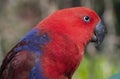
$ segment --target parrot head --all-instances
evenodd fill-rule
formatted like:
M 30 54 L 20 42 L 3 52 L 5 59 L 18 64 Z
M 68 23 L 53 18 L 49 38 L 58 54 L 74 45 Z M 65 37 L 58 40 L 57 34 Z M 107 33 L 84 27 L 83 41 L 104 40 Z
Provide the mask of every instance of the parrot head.
M 84 7 L 76 7 L 74 8 L 70 8 L 59 10 L 55 12 L 44 20 L 38 25 L 38 29 L 39 27 L 40 26 L 41 26 L 46 29 L 54 31 L 56 33 L 63 34 L 65 35 L 75 42 L 75 43 L 84 45 L 85 47 L 90 41 L 91 43 L 91 41 L 96 43 L 96 47 L 99 47 L 103 41 L 104 37 L 106 33 L 106 29 L 104 25 L 103 27 L 101 20 L 97 14 L 96 13 L 96 12 L 88 8 Z
M 43 58 L 42 62 L 44 61 L 43 67 L 45 72 L 45 76 L 47 73 L 47 76 L 51 76 L 51 73 L 54 73 L 50 79 L 67 79 L 65 78 L 59 78 L 57 77 L 62 75 L 60 74 L 64 75 L 63 74 L 71 79 L 72 76 L 74 72 L 80 63 L 83 57 L 85 48 L 88 43 L 92 41 L 93 42 L 95 42 L 97 47 L 103 42 L 104 37 L 106 33 L 106 29 L 105 26 L 103 26 L 100 18 L 95 11 L 85 7 L 73 7 L 75 8 L 70 8 L 59 10 L 53 13 L 49 16 L 40 22 L 35 28 L 39 29 L 47 33 L 51 40 L 45 47 L 44 50 Z M 54 66 L 55 63 L 55 68 Z M 57 65 L 56 63 L 57 61 Z

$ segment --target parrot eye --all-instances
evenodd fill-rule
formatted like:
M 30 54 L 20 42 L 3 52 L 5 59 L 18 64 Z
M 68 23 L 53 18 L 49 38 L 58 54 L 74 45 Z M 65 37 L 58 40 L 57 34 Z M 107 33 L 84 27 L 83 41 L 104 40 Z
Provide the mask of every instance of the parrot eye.
M 88 16 L 84 16 L 83 19 L 85 22 L 90 22 L 90 17 Z

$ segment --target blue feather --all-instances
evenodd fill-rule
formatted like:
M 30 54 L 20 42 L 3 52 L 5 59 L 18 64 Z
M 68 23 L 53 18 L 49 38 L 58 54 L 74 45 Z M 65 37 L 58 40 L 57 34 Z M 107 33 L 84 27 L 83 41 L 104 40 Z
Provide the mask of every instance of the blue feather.
M 40 30 L 36 29 L 32 29 L 20 42 L 24 42 L 24 44 L 23 45 L 18 47 L 19 48 L 14 49 L 17 51 L 26 50 L 28 50 L 36 52 L 40 52 L 41 50 L 41 46 L 42 46 L 48 43 L 49 41 L 50 43 L 50 38 L 47 33 L 40 34 Z

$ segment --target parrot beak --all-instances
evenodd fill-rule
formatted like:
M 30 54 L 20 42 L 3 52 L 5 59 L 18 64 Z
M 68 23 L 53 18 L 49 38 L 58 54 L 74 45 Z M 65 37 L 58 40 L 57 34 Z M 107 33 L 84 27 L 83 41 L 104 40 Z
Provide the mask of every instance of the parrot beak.
M 96 47 L 96 48 L 100 48 L 99 47 L 103 41 L 106 33 L 107 33 L 106 27 L 103 25 L 101 21 L 96 25 L 95 31 L 94 29 L 94 34 L 92 38 L 91 42 L 95 42 L 96 44 L 95 43 Z

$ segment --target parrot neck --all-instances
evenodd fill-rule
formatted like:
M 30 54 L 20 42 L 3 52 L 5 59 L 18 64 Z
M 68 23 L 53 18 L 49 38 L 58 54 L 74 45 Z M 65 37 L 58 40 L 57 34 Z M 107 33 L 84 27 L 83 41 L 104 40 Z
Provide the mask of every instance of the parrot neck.
M 41 63 L 43 71 L 43 73 L 47 79 L 68 79 L 68 78 L 70 79 L 72 76 L 74 72 L 78 67 L 83 57 L 84 51 L 84 45 L 81 44 L 81 46 L 75 43 L 70 39 L 69 38 L 69 37 L 62 35 L 58 33 L 50 32 L 48 32 L 50 36 L 51 40 L 51 42 L 46 45 L 45 46 L 43 52 L 44 50 L 44 52 L 41 57 Z

